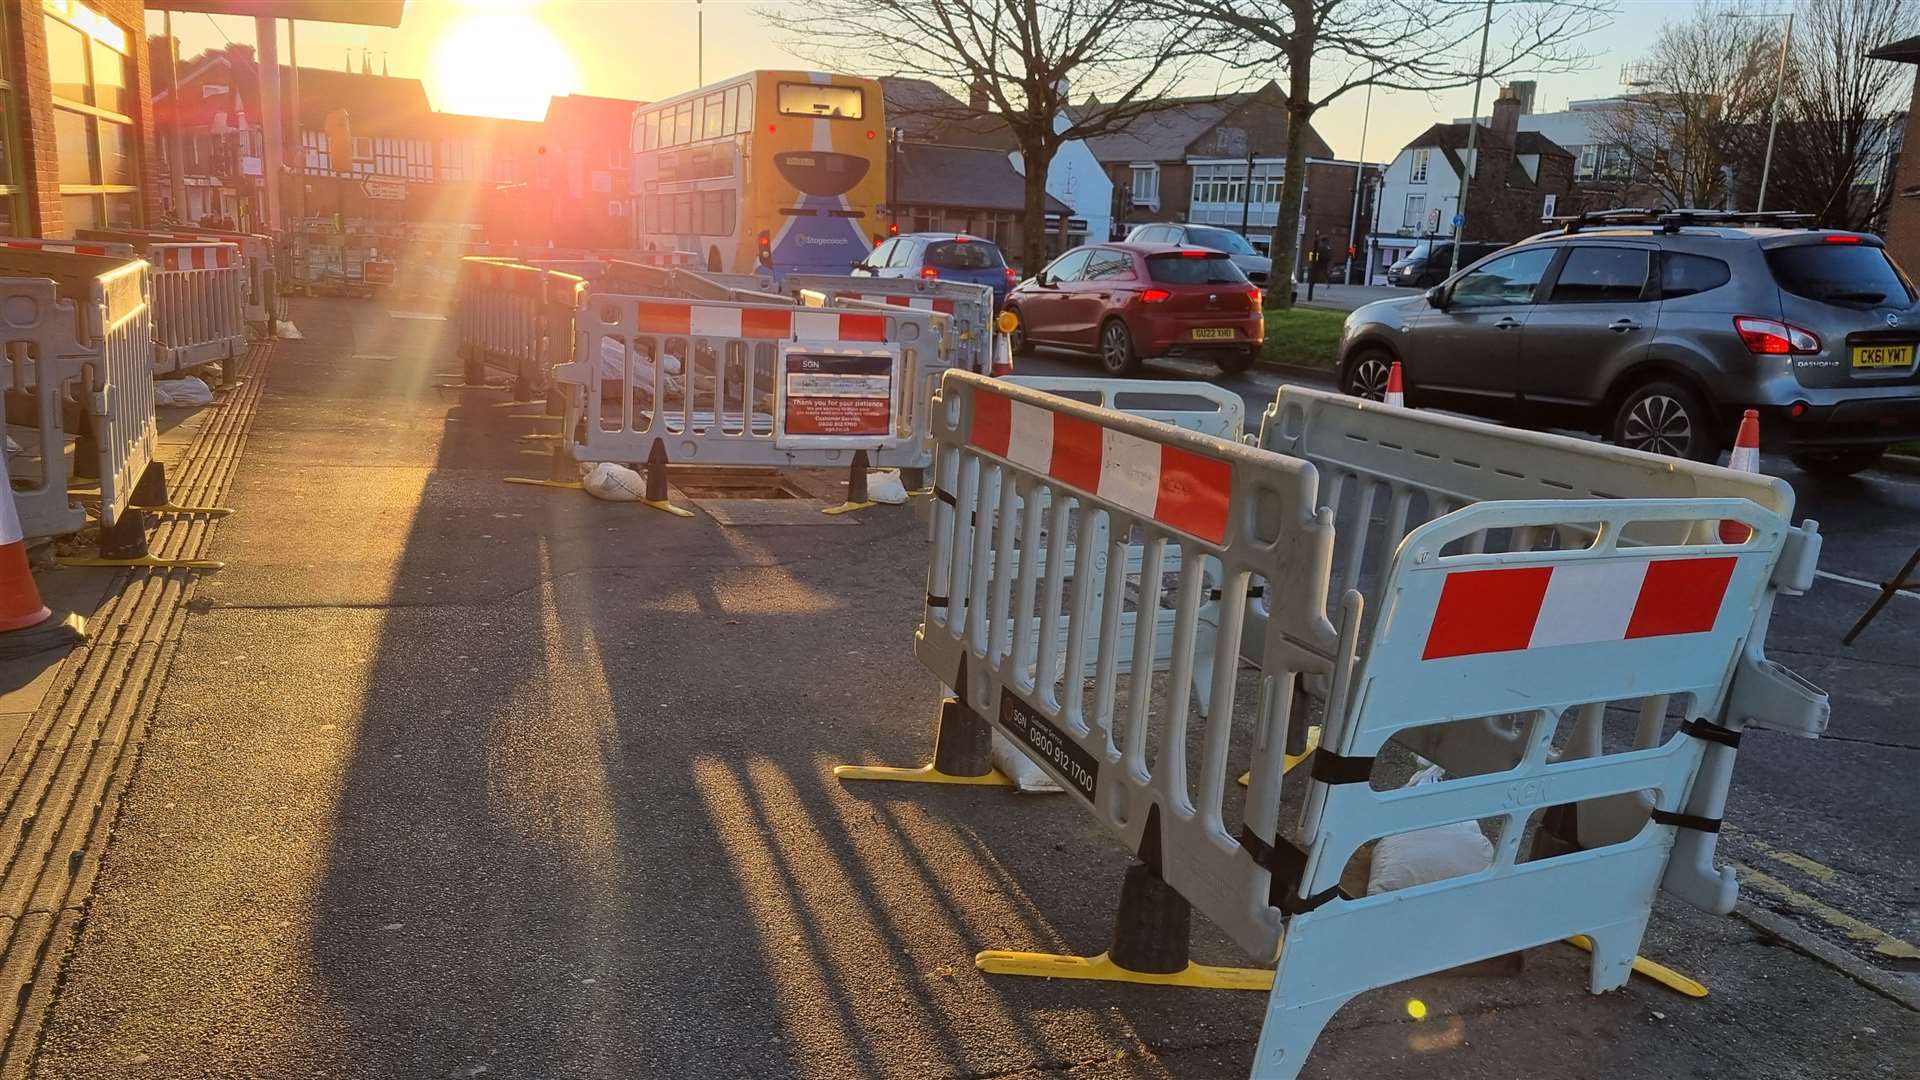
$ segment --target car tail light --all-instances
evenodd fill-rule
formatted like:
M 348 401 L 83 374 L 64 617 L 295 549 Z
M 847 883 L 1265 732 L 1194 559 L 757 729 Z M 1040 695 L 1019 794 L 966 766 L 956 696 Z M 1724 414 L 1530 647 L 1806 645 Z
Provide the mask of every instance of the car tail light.
M 1257 287 L 1250 290 L 1248 294 L 1250 301 L 1252 310 L 1257 311 L 1261 310 L 1262 304 L 1262 291 Z
M 956 235 L 954 239 L 954 243 L 959 244 L 965 244 L 971 242 L 970 238 L 964 235 Z
M 1010 286 L 1017 284 L 1017 275 L 1015 270 L 1010 266 L 1004 269 L 1006 282 Z
M 1207 258 L 1212 253 L 1202 250 L 1184 250 L 1180 252 L 1181 257 L 1188 258 Z
M 1164 302 L 1171 298 L 1171 292 L 1164 289 L 1153 288 L 1142 291 L 1141 296 L 1142 302 L 1151 304 Z
M 920 277 L 924 279 L 937 279 L 939 275 L 938 269 L 932 266 L 922 267 L 919 273 Z
M 899 235 L 899 226 L 896 220 L 889 223 L 887 230 L 887 235 L 891 237 Z
M 1823 236 L 1823 242 L 1830 244 L 1857 244 L 1861 242 L 1860 237 L 1854 235 L 1836 234 Z
M 1734 319 L 1735 328 L 1749 352 L 1758 355 L 1800 355 L 1818 353 L 1822 347 L 1818 337 L 1805 329 L 1777 320 L 1755 317 L 1741 316 Z

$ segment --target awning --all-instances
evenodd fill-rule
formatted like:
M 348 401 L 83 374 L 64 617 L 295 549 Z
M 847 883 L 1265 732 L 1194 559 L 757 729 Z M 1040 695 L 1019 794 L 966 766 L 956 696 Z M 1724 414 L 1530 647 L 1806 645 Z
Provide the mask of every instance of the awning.
M 149 0 L 145 9 L 152 11 L 168 11 L 272 18 L 399 28 L 404 11 L 404 0 Z

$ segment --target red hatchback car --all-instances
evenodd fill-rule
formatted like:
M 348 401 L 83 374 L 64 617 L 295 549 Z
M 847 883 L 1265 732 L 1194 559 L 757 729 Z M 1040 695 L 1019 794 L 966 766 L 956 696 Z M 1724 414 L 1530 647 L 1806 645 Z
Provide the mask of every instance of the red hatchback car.
M 1134 372 L 1143 358 L 1181 355 L 1209 358 L 1227 373 L 1245 372 L 1260 352 L 1264 337 L 1261 293 L 1225 253 L 1169 245 L 1112 243 L 1079 247 L 1061 256 L 1040 273 L 1014 287 L 1005 304 L 1020 320 L 1009 344 L 1017 354 L 1040 344 L 1097 353 L 1105 370 L 1114 376 Z

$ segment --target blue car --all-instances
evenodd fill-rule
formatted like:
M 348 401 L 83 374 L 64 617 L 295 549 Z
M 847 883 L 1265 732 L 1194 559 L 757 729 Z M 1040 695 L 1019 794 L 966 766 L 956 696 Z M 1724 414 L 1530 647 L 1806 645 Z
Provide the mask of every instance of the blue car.
M 988 286 L 993 289 L 996 312 L 1000 309 L 1015 281 L 1015 272 L 1007 263 L 999 247 L 991 241 L 960 233 L 918 233 L 893 237 L 880 244 L 863 261 L 853 264 L 853 276 L 938 279 Z

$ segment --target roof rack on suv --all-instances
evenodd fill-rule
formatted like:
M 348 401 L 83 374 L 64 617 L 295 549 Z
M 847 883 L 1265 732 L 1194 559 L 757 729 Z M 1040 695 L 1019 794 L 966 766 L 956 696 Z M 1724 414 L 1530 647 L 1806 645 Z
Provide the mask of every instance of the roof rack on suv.
M 1659 226 L 1664 232 L 1673 233 L 1685 226 L 1726 226 L 1759 225 L 1785 228 L 1812 227 L 1815 215 L 1793 211 L 1756 211 L 1752 212 L 1706 209 L 1672 209 L 1622 208 L 1584 212 L 1579 215 L 1547 218 L 1548 223 L 1560 226 L 1565 234 L 1578 233 L 1582 228 L 1628 225 Z

